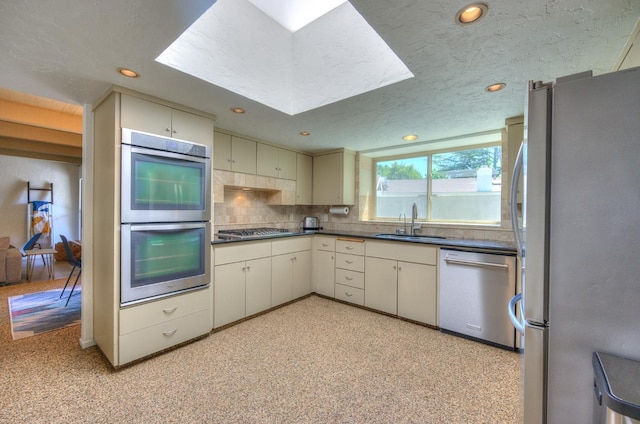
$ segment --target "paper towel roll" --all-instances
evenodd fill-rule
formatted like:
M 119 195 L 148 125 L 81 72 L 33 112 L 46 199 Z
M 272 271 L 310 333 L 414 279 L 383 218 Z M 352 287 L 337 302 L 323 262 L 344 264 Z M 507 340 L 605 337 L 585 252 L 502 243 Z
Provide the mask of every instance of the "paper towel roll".
M 345 206 L 346 207 L 331 207 L 329 211 L 330 214 L 341 215 L 347 215 L 349 212 L 349 208 Z

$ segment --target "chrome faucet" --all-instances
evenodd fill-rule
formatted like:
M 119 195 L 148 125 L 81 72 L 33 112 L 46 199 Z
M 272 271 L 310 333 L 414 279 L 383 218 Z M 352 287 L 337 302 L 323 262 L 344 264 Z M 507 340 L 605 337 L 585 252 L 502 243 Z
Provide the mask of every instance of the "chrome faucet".
M 411 230 L 411 236 L 416 235 L 416 232 L 421 229 L 421 224 L 419 223 L 416 224 L 415 220 L 417 219 L 418 215 L 417 206 L 415 202 L 414 202 L 412 206 Z

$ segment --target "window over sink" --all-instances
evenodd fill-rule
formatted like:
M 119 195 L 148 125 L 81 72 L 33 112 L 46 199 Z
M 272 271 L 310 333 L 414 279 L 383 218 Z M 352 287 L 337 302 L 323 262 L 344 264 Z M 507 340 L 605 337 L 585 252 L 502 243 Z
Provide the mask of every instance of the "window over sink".
M 502 151 L 500 143 L 496 142 L 478 147 L 423 153 L 413 155 L 390 157 L 382 157 L 374 159 L 375 179 L 375 219 L 384 220 L 411 220 L 413 203 L 417 205 L 417 220 L 423 222 L 442 222 L 499 224 L 501 219 L 501 197 Z

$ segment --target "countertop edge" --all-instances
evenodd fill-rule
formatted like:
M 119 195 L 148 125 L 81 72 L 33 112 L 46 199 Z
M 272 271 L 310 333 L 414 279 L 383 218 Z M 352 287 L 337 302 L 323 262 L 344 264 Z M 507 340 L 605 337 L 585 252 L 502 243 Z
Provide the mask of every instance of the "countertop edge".
M 315 232 L 303 232 L 263 237 L 257 237 L 241 239 L 215 239 L 210 243 L 214 246 L 219 246 L 236 243 L 260 241 L 274 240 L 292 237 L 323 235 L 341 237 L 360 238 L 364 239 L 389 242 L 406 243 L 425 244 L 438 246 L 442 248 L 450 248 L 452 249 L 482 251 L 512 255 L 516 255 L 517 250 L 515 246 L 508 243 L 493 241 L 466 239 L 456 239 L 452 238 L 423 240 L 399 240 L 376 237 L 375 233 L 348 232 L 340 231 L 328 231 L 324 230 Z

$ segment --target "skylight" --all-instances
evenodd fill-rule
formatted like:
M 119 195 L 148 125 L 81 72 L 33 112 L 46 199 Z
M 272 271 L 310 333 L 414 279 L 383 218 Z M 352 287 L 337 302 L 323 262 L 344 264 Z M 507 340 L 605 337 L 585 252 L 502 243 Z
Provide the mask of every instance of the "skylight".
M 339 6 L 348 0 L 280 0 L 276 1 L 270 0 L 248 0 L 254 5 L 281 25 L 293 33 Z
M 159 62 L 290 115 L 294 115 L 354 96 L 413 77 L 410 71 L 349 2 L 345 1 L 294 32 L 281 25 L 254 3 L 279 3 L 265 0 L 219 0 L 155 59 Z M 312 0 L 288 0 L 295 4 L 304 1 L 311 3 L 326 3 Z

